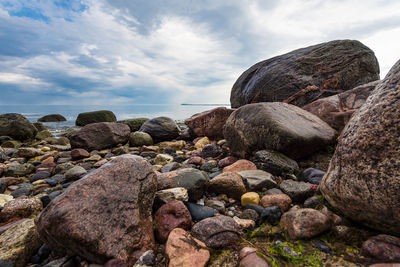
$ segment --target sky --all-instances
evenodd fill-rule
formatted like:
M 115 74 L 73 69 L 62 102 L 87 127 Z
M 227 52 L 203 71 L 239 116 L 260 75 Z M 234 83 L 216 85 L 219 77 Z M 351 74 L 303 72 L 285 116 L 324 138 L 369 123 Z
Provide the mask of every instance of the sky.
M 373 50 L 380 63 L 381 79 L 400 57 L 400 0 L 366 0 L 362 1 L 326 0 L 128 0 L 0 0 L 0 105 L 54 104 L 81 105 L 95 104 L 99 105 L 185 103 L 228 103 L 232 86 L 241 73 L 257 62 L 302 47 L 338 39 L 352 39 L 359 40 Z

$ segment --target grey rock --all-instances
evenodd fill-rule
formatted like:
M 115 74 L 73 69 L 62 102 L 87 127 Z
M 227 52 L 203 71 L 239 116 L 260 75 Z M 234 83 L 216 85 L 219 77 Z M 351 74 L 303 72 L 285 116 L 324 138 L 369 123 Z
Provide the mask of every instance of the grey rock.
M 263 170 L 270 173 L 274 175 L 278 175 L 283 176 L 286 174 L 296 174 L 299 169 L 297 162 L 278 152 L 270 150 L 261 150 L 256 152 L 252 160 L 256 165 L 258 169 Z
M 299 182 L 291 180 L 284 180 L 280 185 L 280 189 L 291 198 L 293 202 L 298 203 L 304 202 L 307 198 L 312 196 L 313 195 L 313 191 L 312 190 L 307 184 L 303 182 Z
M 81 178 L 81 176 L 86 174 L 87 172 L 87 170 L 80 166 L 76 166 L 68 170 L 65 174 L 66 179 L 69 181 L 77 180 L 77 179 Z
M 277 183 L 274 179 L 273 175 L 265 171 L 261 170 L 250 170 L 246 171 L 242 171 L 237 173 L 241 176 L 242 176 L 243 180 L 244 180 L 246 185 L 247 191 L 259 191 L 265 189 L 269 189 L 277 187 Z

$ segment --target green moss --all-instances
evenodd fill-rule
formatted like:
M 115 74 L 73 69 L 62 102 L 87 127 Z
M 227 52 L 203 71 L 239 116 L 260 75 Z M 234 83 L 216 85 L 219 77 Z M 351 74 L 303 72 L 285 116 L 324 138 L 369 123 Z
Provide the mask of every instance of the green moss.
M 267 248 L 268 253 L 289 263 L 291 263 L 297 266 L 299 265 L 312 266 L 322 266 L 322 262 L 320 256 L 321 256 L 319 251 L 307 251 L 306 253 L 304 248 L 301 244 L 295 243 L 283 242 L 282 244 L 271 246 Z M 275 261 L 271 261 L 272 265 L 274 266 L 273 262 L 277 262 L 276 258 Z M 291 251 L 294 252 L 295 253 L 291 253 Z

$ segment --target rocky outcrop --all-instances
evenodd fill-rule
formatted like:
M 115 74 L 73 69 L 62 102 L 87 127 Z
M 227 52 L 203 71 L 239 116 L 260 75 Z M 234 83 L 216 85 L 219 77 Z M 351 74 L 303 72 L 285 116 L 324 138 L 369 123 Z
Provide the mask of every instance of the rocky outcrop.
M 38 119 L 38 122 L 58 122 L 67 121 L 65 117 L 60 114 L 48 114 L 50 115 L 46 115 Z
M 251 103 L 280 101 L 287 100 L 287 102 L 298 106 L 302 106 L 317 99 L 351 89 L 359 85 L 374 81 L 379 79 L 379 65 L 373 51 L 358 41 L 348 40 L 337 40 L 295 50 L 286 54 L 282 55 L 257 63 L 243 73 L 234 84 L 231 93 L 231 107 L 236 108 Z
M 358 86 L 351 90 L 335 95 L 317 100 L 302 107 L 304 109 L 320 118 L 333 128 L 339 132 L 341 132 L 355 111 L 356 111 L 363 105 L 370 94 L 381 81 L 374 81 L 369 83 Z
M 232 152 L 241 157 L 251 156 L 255 151 L 266 149 L 278 151 L 292 158 L 297 159 L 311 154 L 332 143 L 334 140 L 336 132 L 328 125 L 316 116 L 304 110 L 293 105 L 277 102 L 272 103 L 259 103 L 246 105 L 233 112 L 227 121 L 224 127 L 224 135 Z
M 8 136 L 13 138 L 16 140 L 23 141 L 34 138 L 38 132 L 34 125 L 31 123 L 22 115 L 14 113 L 10 113 L 8 114 L 4 114 L 0 115 L 0 136 Z
M 223 126 L 230 115 L 234 110 L 224 107 L 218 107 L 213 109 L 205 111 L 201 113 L 194 115 L 188 119 L 185 120 L 185 123 L 191 130 L 196 136 L 206 136 L 212 138 L 223 138 Z
M 391 69 L 386 77 L 375 89 L 365 103 L 353 116 L 343 131 L 334 155 L 330 163 L 329 168 L 320 185 L 320 190 L 331 205 L 335 207 L 346 216 L 367 226 L 389 233 L 400 234 L 399 222 L 400 218 L 400 198 L 396 197 L 400 189 L 400 143 L 400 115 L 399 111 L 400 101 L 400 60 Z
M 95 111 L 82 113 L 78 114 L 78 116 L 75 122 L 76 126 L 84 126 L 92 123 L 107 122 L 116 122 L 116 118 L 115 114 L 111 111 L 105 110 L 101 110 L 99 111 Z
M 157 143 L 163 141 L 168 141 L 172 140 L 176 138 L 180 135 L 180 130 L 178 126 L 175 121 L 170 118 L 166 117 L 158 117 L 147 121 L 140 127 L 139 131 L 147 133 L 152 137 L 155 143 Z
M 73 134 L 70 138 L 71 146 L 73 148 L 81 148 L 85 149 L 89 151 L 94 150 L 98 150 L 106 148 L 109 148 L 118 144 L 124 144 L 128 142 L 129 138 L 130 130 L 128 126 L 124 124 L 119 123 L 105 122 L 99 123 L 94 123 L 87 125 L 83 127 L 77 132 Z
M 141 157 L 130 155 L 122 155 L 92 172 L 70 186 L 60 195 L 51 202 L 36 220 L 36 224 L 41 237 L 52 250 L 77 255 L 97 263 L 103 263 L 112 258 L 118 258 L 131 266 L 141 254 L 153 247 L 154 241 L 152 218 L 151 213 L 156 187 L 156 177 L 150 165 Z

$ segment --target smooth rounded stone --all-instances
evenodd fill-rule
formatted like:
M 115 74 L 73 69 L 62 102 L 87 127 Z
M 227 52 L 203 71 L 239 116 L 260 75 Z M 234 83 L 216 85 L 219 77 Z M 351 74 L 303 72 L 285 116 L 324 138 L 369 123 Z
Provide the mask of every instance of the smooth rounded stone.
M 212 199 L 206 199 L 205 202 L 205 206 L 211 207 L 212 208 L 218 211 L 219 213 L 224 214 L 225 212 L 225 205 L 223 201 Z
M 41 151 L 41 150 L 35 148 L 29 147 L 20 147 L 13 155 L 13 157 L 19 157 L 28 158 L 32 158 L 43 154 Z
M 400 234 L 400 198 L 396 197 L 400 189 L 400 171 L 398 167 L 400 162 L 400 133 L 399 128 L 400 113 L 398 112 L 400 88 L 400 59 L 391 69 L 387 75 L 371 94 L 366 102 L 352 117 L 343 131 L 327 172 L 320 183 L 320 190 L 329 203 L 347 217 L 368 227 L 387 233 Z
M 78 114 L 77 118 L 75 122 L 76 126 L 83 126 L 94 123 L 107 122 L 116 122 L 116 118 L 115 114 L 111 111 L 105 110 L 102 110 L 98 111 L 86 112 Z
M 65 162 L 67 163 L 62 163 L 57 165 L 55 171 L 58 174 L 64 174 L 70 169 L 74 167 L 76 165 L 74 165 L 70 162 Z
M 156 261 L 156 256 L 153 250 L 149 250 L 145 252 L 139 257 L 139 260 L 135 263 L 134 267 L 155 266 L 154 265 L 156 264 L 155 259 Z
M 227 156 L 229 157 L 226 157 L 218 161 L 218 166 L 219 168 L 223 168 L 227 166 L 232 165 L 237 160 L 236 158 L 232 156 Z
M 200 154 L 201 157 L 206 158 L 216 158 L 222 155 L 223 153 L 223 151 L 221 147 L 215 144 L 208 144 L 204 146 Z
M 240 218 L 243 219 L 249 219 L 255 221 L 253 222 L 257 222 L 260 216 L 259 215 L 256 210 L 250 209 L 246 209 L 240 214 Z
M 134 132 L 138 131 L 143 124 L 145 122 L 149 120 L 148 118 L 132 118 L 134 119 L 129 119 L 117 121 L 118 123 L 122 123 L 128 125 L 130 127 L 130 131 L 133 132 Z
M 311 155 L 321 149 L 335 141 L 336 131 L 323 121 L 316 116 L 296 106 L 280 102 L 264 103 L 249 104 L 242 107 L 233 112 L 227 121 L 224 128 L 224 136 L 228 143 L 230 149 L 233 154 L 243 158 L 250 156 L 256 151 L 265 149 L 277 151 L 282 153 L 293 159 L 297 159 Z
M 44 196 L 40 197 L 40 199 L 42 203 L 43 208 L 45 208 L 51 201 L 50 197 L 47 195 L 42 195 Z
M 45 171 L 40 171 L 42 172 L 35 173 L 30 179 L 30 183 L 32 183 L 38 180 L 46 179 L 46 178 L 50 177 L 51 174 L 50 173 Z
M 6 191 L 7 187 L 7 184 L 5 182 L 1 181 L 0 182 L 0 194 L 2 194 Z
M 179 169 L 175 171 L 165 173 L 161 173 L 161 174 L 157 176 L 158 186 L 158 190 L 160 190 L 178 187 L 183 187 L 187 189 L 190 201 L 196 201 L 204 195 L 207 182 L 210 181 L 206 174 L 196 169 L 192 168 L 182 168 L 184 169 Z
M 97 162 L 93 164 L 94 169 L 95 168 L 98 168 L 102 166 L 108 162 L 108 161 L 107 159 L 103 159 L 101 160 L 100 160 Z
M 361 255 L 372 258 L 380 261 L 381 262 L 385 262 L 389 263 L 393 262 L 400 262 L 400 238 L 393 236 L 382 234 L 370 238 L 362 244 Z
M 210 207 L 197 204 L 189 202 L 185 202 L 185 205 L 189 211 L 193 220 L 196 221 L 200 221 L 207 218 L 212 217 L 216 214 L 216 210 L 215 209 Z
M 313 196 L 313 191 L 307 184 L 303 182 L 299 182 L 291 180 L 283 180 L 280 185 L 280 189 L 291 198 L 294 203 L 300 203 L 304 202 L 307 198 Z
M 37 130 L 33 124 L 28 121 L 25 117 L 19 114 L 13 113 L 6 114 L 0 114 L 0 136 L 7 136 L 11 137 L 16 140 L 20 141 L 24 141 L 29 139 L 33 139 L 36 136 Z M 4 148 L 4 143 L 2 145 Z
M 46 115 L 42 117 L 37 120 L 39 122 L 58 122 L 67 121 L 65 117 L 60 114 L 48 114 L 50 115 Z
M 72 148 L 81 148 L 85 149 L 89 151 L 95 150 L 99 150 L 112 147 L 121 144 L 125 144 L 129 141 L 130 130 L 128 126 L 124 124 L 117 123 L 111 122 L 101 122 L 97 123 L 92 123 L 87 125 L 83 127 L 77 132 L 71 135 L 70 140 Z
M 255 192 L 247 192 L 241 196 L 241 205 L 244 206 L 248 204 L 251 204 L 258 205 L 260 201 L 260 196 Z
M 10 228 L 2 234 L 0 236 L 0 265 L 2 261 L 10 262 L 13 264 L 10 266 L 27 266 L 30 259 L 34 254 L 40 247 L 42 243 L 37 232 L 33 219 L 22 221 L 22 222 Z
M 11 191 L 11 195 L 15 198 L 17 198 L 21 196 L 29 196 L 32 192 L 34 188 L 35 187 L 31 184 L 27 183 L 21 183 L 23 184 L 19 184 L 17 189 L 12 192 Z
M 68 181 L 72 181 L 80 179 L 81 177 L 87 173 L 87 170 L 84 168 L 80 166 L 74 166 L 74 167 L 65 172 L 65 177 Z
M 191 214 L 182 201 L 175 200 L 165 204 L 159 208 L 155 214 L 154 219 L 156 224 L 155 235 L 158 242 L 162 243 L 166 242 L 171 231 L 176 228 L 181 228 L 187 230 L 191 229 L 192 219 Z
M 264 208 L 264 209 L 260 215 L 260 219 L 262 222 L 266 222 L 273 225 L 277 224 L 280 220 L 282 215 L 283 214 L 281 208 L 280 210 L 279 206 L 271 206 Z
M 170 155 L 166 154 L 159 154 L 155 157 L 154 161 L 156 165 L 161 165 L 163 166 L 169 163 L 173 162 L 174 158 Z
M 266 191 L 265 192 L 266 195 L 277 194 L 285 194 L 278 188 L 274 188 L 270 189 Z
M 189 118 L 185 120 L 185 123 L 196 136 L 207 136 L 211 138 L 223 138 L 223 127 L 230 114 L 235 110 L 224 107 L 218 107 L 213 109 L 209 110 L 196 114 Z
M 201 138 L 196 141 L 196 139 L 192 142 L 194 142 L 194 147 L 199 150 L 203 149 L 206 145 L 210 144 L 211 142 L 207 136 Z
M 35 138 L 39 140 L 44 140 L 49 137 L 51 137 L 54 135 L 48 130 L 44 130 L 40 131 L 36 134 Z
M 313 196 L 305 200 L 304 205 L 303 203 L 304 208 L 312 208 L 314 209 L 321 204 L 319 199 L 317 198 L 319 197 Z
M 66 182 L 67 182 L 67 177 L 66 179 L 65 175 L 61 174 L 57 174 L 53 176 L 50 178 L 60 184 L 62 184 Z
M 54 199 L 61 194 L 61 191 L 59 190 L 55 191 L 52 192 L 48 195 L 51 201 L 52 200 Z
M 273 175 L 265 171 L 261 170 L 250 170 L 246 171 L 242 171 L 237 173 L 242 177 L 245 182 L 246 186 L 249 191 L 262 191 L 273 188 L 277 187 L 277 183 L 274 179 Z
M 270 267 L 270 266 L 266 260 L 261 257 L 257 255 L 257 249 L 248 247 L 246 247 L 240 250 L 240 257 L 241 259 L 239 263 L 239 267 Z
M 264 195 L 261 199 L 261 205 L 264 207 L 278 206 L 282 211 L 286 211 L 289 210 L 290 206 L 291 206 L 292 202 L 291 198 L 287 195 L 285 194 L 272 194 L 270 195 Z
M 209 178 L 212 179 L 221 174 L 223 172 L 219 171 L 215 171 L 217 172 L 214 172 L 210 174 L 209 173 Z
M 161 172 L 164 173 L 176 170 L 182 167 L 182 164 L 175 162 L 171 162 L 166 164 L 162 167 Z
M 161 190 L 156 192 L 155 197 L 157 201 L 160 201 L 165 204 L 175 200 L 186 201 L 188 201 L 189 198 L 187 189 L 182 187 L 175 187 L 177 188 L 173 188 Z
M 331 227 L 329 218 L 324 214 L 319 211 L 312 209 L 298 209 L 284 213 L 280 221 L 280 225 L 287 231 L 291 239 L 306 239 L 314 237 L 326 231 Z
M 246 189 L 241 176 L 239 174 L 232 172 L 224 172 L 210 180 L 208 184 L 208 191 L 217 193 L 218 194 L 225 194 L 230 197 L 240 200 L 241 196 L 245 193 L 246 193 Z
M 243 159 L 235 161 L 233 164 L 232 164 L 223 168 L 223 172 L 239 172 L 249 170 L 257 170 L 257 169 L 256 165 L 253 162 Z
M 293 160 L 286 156 L 281 153 L 271 150 L 261 150 L 256 152 L 252 160 L 254 162 L 258 169 L 263 170 L 272 174 L 282 176 L 289 174 L 295 174 L 299 171 L 299 167 L 296 161 Z
M 196 237 L 202 241 L 210 248 L 217 249 L 225 247 L 239 240 L 242 233 L 240 226 L 237 224 L 233 218 L 226 216 L 223 215 L 215 217 L 207 218 L 195 224 L 192 228 L 192 234 Z
M 8 201 L 4 206 L 0 213 L 0 221 L 3 222 L 12 221 L 17 220 L 22 218 L 26 218 L 32 215 L 36 215 L 43 209 L 42 202 L 37 198 L 33 198 L 21 197 L 23 198 L 18 198 Z
M 187 164 L 201 165 L 207 162 L 206 161 L 206 160 L 201 157 L 197 156 L 192 156 L 188 159 Z
M 319 99 L 308 104 L 302 107 L 302 108 L 311 113 L 319 117 L 334 129 L 340 133 L 348 122 L 353 114 L 364 104 L 371 93 L 381 81 L 378 80 L 364 84 L 363 84 L 345 92 L 327 97 Z
M 102 159 L 102 157 L 100 155 L 96 154 L 92 155 L 90 157 L 83 159 L 83 162 L 96 162 Z M 81 164 L 80 162 L 79 164 Z
M 139 131 L 147 133 L 152 137 L 155 143 L 157 143 L 163 141 L 169 141 L 179 137 L 180 131 L 180 129 L 176 122 L 170 118 L 166 117 L 158 117 L 147 121 L 140 127 Z
M 238 225 L 243 229 L 251 229 L 255 227 L 255 221 L 254 221 L 250 219 L 245 219 L 239 218 L 235 216 L 233 216 L 233 218 Z
M 230 99 L 232 108 L 236 108 L 251 103 L 261 102 L 284 101 L 292 103 L 298 106 L 302 106 L 323 97 L 338 93 L 342 90 L 347 91 L 359 85 L 374 81 L 379 79 L 379 65 L 373 51 L 358 41 L 354 40 L 336 40 L 332 41 L 294 50 L 288 53 L 259 62 L 251 67 L 242 74 L 235 83 L 232 88 Z
M 165 253 L 169 260 L 169 267 L 187 266 L 196 267 L 205 267 L 210 257 L 210 253 L 207 248 L 205 244 L 201 241 L 193 237 L 187 232 L 181 228 L 177 228 L 172 230 L 169 236 L 166 244 L 166 248 Z
M 218 170 L 219 170 L 215 161 L 210 161 L 212 162 L 207 162 L 203 164 L 200 166 L 200 170 L 208 172 L 212 172 L 212 171 L 217 169 Z
M 312 184 L 316 184 L 319 185 L 322 179 L 325 174 L 325 172 L 318 169 L 312 168 L 306 168 L 299 176 L 299 180 L 301 180 Z
M 130 145 L 130 146 L 134 147 L 141 146 L 149 146 L 153 145 L 153 140 L 149 133 L 141 132 L 137 131 L 130 133 L 129 141 Z
M 11 195 L 9 195 L 1 193 L 0 196 L 0 209 L 3 209 L 5 204 L 10 201 L 14 199 L 15 198 Z
M 121 155 L 111 161 L 70 185 L 64 192 L 50 203 L 36 219 L 36 224 L 41 237 L 48 246 L 55 252 L 65 251 L 70 254 L 74 254 L 93 262 L 102 264 L 111 258 L 119 258 L 130 266 L 146 251 L 154 246 L 153 226 L 151 217 L 153 201 L 157 185 L 155 175 L 149 163 L 141 157 L 130 155 Z
M 5 176 L 17 177 L 21 177 L 26 176 L 34 171 L 34 166 L 28 163 L 21 164 L 15 161 L 6 165 L 6 167 L 4 173 Z
M 76 160 L 78 160 L 90 157 L 90 153 L 86 150 L 81 148 L 74 148 L 76 149 L 72 149 L 70 155 L 71 159 L 75 161 Z
M 244 209 L 251 209 L 255 211 L 259 214 L 261 214 L 263 212 L 264 208 L 261 206 L 252 204 L 248 204 L 244 206 Z

